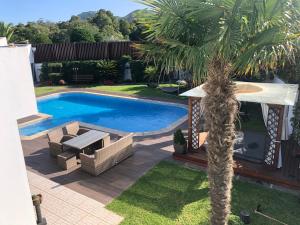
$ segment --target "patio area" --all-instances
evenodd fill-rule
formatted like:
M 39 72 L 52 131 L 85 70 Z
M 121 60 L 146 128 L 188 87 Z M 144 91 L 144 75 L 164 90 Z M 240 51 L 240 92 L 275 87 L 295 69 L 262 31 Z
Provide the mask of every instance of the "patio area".
M 48 179 L 38 175 L 32 172 L 28 171 L 27 173 L 30 185 L 30 189 L 33 194 L 42 194 L 44 200 L 41 206 L 43 215 L 46 219 L 49 225 L 53 224 L 60 225 L 76 225 L 74 224 L 91 225 L 93 224 L 98 225 L 116 225 L 120 223 L 123 219 L 122 217 L 106 209 L 103 204 L 74 191 Z
M 97 176 L 92 176 L 81 170 L 79 165 L 68 170 L 63 170 L 57 165 L 56 160 L 49 156 L 48 141 L 46 135 L 32 140 L 23 140 L 22 144 L 27 170 L 33 172 L 70 189 L 95 200 L 105 205 L 112 201 L 116 197 L 133 184 L 150 169 L 159 162 L 164 159 L 171 157 L 173 150 L 173 133 L 171 132 L 162 135 L 147 137 L 135 137 L 133 148 L 135 152 L 133 156 L 125 160 L 116 166 Z
M 134 137 L 134 155 L 128 158 L 119 164 L 97 176 L 93 176 L 83 171 L 80 164 L 68 170 L 62 170 L 59 166 L 54 158 L 50 157 L 49 152 L 48 140 L 46 135 L 30 140 L 22 140 L 22 146 L 26 164 L 30 187 L 32 194 L 43 194 L 42 212 L 49 224 L 59 224 L 63 225 L 80 224 L 103 224 L 112 225 L 122 223 L 129 224 L 133 221 L 140 221 L 139 216 L 139 211 L 135 212 L 133 218 L 123 211 L 119 206 L 121 200 L 136 187 L 148 172 L 160 162 L 166 159 L 172 159 L 172 154 L 174 159 L 182 161 L 188 165 L 195 164 L 197 168 L 205 168 L 207 165 L 206 154 L 204 150 L 183 155 L 174 154 L 173 143 L 173 131 L 167 133 L 143 137 Z M 251 178 L 251 180 L 260 184 L 265 183 L 273 187 L 273 185 L 296 190 L 300 190 L 300 182 L 288 177 L 283 174 L 283 170 L 268 170 L 261 164 L 257 164 L 243 160 L 236 160 L 234 167 L 236 175 L 240 175 Z M 182 129 L 185 136 L 188 136 L 188 122 L 186 122 L 177 128 Z M 116 140 L 118 135 L 111 133 L 111 140 Z M 127 207 L 136 207 L 133 203 Z M 256 188 L 262 188 L 260 185 Z M 267 188 L 266 191 L 272 191 Z M 172 221 L 176 219 L 171 217 Z M 121 201 L 121 205 L 125 203 Z

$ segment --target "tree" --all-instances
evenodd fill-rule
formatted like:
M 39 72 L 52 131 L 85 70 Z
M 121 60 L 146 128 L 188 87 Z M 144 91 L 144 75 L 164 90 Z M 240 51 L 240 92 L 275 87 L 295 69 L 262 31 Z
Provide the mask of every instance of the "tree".
M 3 22 L 0 22 L 0 37 L 6 37 L 8 42 L 9 42 L 14 32 L 14 30 L 12 24 L 7 24 Z
M 131 30 L 131 28 L 130 23 L 125 20 L 121 19 L 119 21 L 119 28 L 120 32 L 124 35 L 122 36 L 128 36 L 130 34 Z
M 73 42 L 95 42 L 94 36 L 89 30 L 82 27 L 77 27 L 79 28 L 73 28 L 70 34 L 70 41 Z
M 70 42 L 70 37 L 69 33 L 67 29 L 61 29 L 58 31 L 50 34 L 50 38 L 53 43 L 66 43 Z
M 109 11 L 108 11 L 101 9 L 96 14 L 91 20 L 91 22 L 99 27 L 99 29 L 102 29 L 107 26 L 114 26 L 114 22 L 112 14 L 108 14 Z
M 96 25 L 99 29 L 99 33 L 95 35 L 95 39 L 98 40 L 106 41 L 111 40 L 123 40 L 124 38 L 122 34 L 119 30 L 119 23 L 116 17 L 109 11 L 108 11 L 101 9 L 96 14 L 96 15 L 89 20 L 92 24 Z
M 137 22 L 138 23 L 134 23 L 131 33 L 129 35 L 129 39 L 132 41 L 145 41 L 146 37 L 147 36 L 143 33 L 146 31 L 146 27 L 142 24 Z
M 227 225 L 230 212 L 231 192 L 233 172 L 233 145 L 235 133 L 234 123 L 237 116 L 237 101 L 235 97 L 235 86 L 231 79 L 230 75 L 234 73 L 243 74 L 254 74 L 263 69 L 267 70 L 275 68 L 287 59 L 293 59 L 293 53 L 296 49 L 294 42 L 299 39 L 299 14 L 296 8 L 299 0 L 216 0 L 143 0 L 144 4 L 148 6 L 152 13 L 144 23 L 149 43 L 136 46 L 143 51 L 147 59 L 159 62 L 166 71 L 176 69 L 189 69 L 193 74 L 194 85 L 198 85 L 206 79 L 205 90 L 207 94 L 203 100 L 207 127 L 209 131 L 208 140 L 208 173 L 210 189 L 211 208 L 211 225 Z
M 152 13 L 151 12 L 151 11 L 145 9 L 143 10 L 138 10 L 133 12 L 131 16 L 132 22 L 131 26 L 132 26 L 131 32 L 129 35 L 129 39 L 132 41 L 145 41 L 147 35 L 145 34 L 147 29 L 146 28 L 148 19 L 146 18 L 151 18 Z
M 27 25 L 19 24 L 15 27 L 15 31 L 13 39 L 13 41 L 18 42 L 27 40 L 31 43 L 35 44 L 40 43 L 52 43 L 51 38 L 50 40 L 49 36 L 51 32 L 50 29 L 54 29 L 53 24 L 49 23 L 45 23 L 41 21 L 37 21 L 39 22 L 29 22 Z

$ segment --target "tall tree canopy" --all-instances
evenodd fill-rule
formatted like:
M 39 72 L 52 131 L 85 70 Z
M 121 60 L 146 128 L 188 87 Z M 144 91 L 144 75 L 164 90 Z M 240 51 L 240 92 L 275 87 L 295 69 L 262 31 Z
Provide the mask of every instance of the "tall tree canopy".
M 212 208 L 211 213 L 211 225 L 227 225 L 230 211 L 231 192 L 233 171 L 233 146 L 235 134 L 235 128 L 234 124 L 237 116 L 238 105 L 235 95 L 235 86 L 229 76 L 234 73 L 245 74 L 253 74 L 262 69 L 266 70 L 275 68 L 287 59 L 292 60 L 300 34 L 299 14 L 298 12 L 299 0 L 175 0 L 143 0 L 142 2 L 149 7 L 152 15 L 144 20 L 148 44 L 136 45 L 144 52 L 146 57 L 160 63 L 165 70 L 184 69 L 190 70 L 193 75 L 194 83 L 198 84 L 206 80 L 204 88 L 207 95 L 203 100 L 206 125 L 209 131 L 207 152 L 208 160 L 208 173 L 210 188 L 210 196 Z
M 14 31 L 13 38 L 9 32 L 7 37 L 12 37 L 11 41 L 15 42 L 19 42 L 27 40 L 32 44 L 45 43 L 62 43 L 80 41 L 92 42 L 97 41 L 126 40 L 130 39 L 130 35 L 133 31 L 135 26 L 133 22 L 129 22 L 125 19 L 119 18 L 115 16 L 109 11 L 101 9 L 96 13 L 84 19 L 78 16 L 73 16 L 69 19 L 71 20 L 55 23 L 40 20 L 35 22 L 29 22 L 26 24 L 19 24 L 15 26 L 8 24 L 0 23 L 1 27 L 0 27 L 2 34 L 7 27 L 10 32 Z M 81 31 L 85 31 L 86 35 Z

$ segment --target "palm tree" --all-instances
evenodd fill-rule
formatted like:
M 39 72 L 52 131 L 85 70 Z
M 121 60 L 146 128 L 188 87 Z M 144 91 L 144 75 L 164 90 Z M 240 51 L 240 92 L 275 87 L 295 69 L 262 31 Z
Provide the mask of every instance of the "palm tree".
M 6 37 L 8 42 L 11 38 L 14 32 L 14 30 L 12 24 L 7 24 L 3 22 L 0 22 L 0 37 Z
M 205 108 L 205 118 L 209 132 L 208 141 L 208 175 L 210 187 L 211 211 L 211 225 L 227 225 L 230 212 L 231 192 L 233 172 L 233 143 L 235 135 L 235 128 L 234 123 L 237 117 L 237 101 L 235 97 L 235 86 L 231 79 L 231 74 L 254 74 L 263 69 L 273 69 L 284 63 L 286 59 L 293 60 L 293 53 L 296 48 L 295 43 L 299 37 L 299 15 L 297 9 L 300 0 L 171 0 L 140 0 L 151 9 L 152 15 L 142 21 L 147 29 L 146 31 L 148 43 L 135 46 L 143 51 L 146 58 L 161 64 L 164 70 L 169 71 L 175 68 L 192 71 L 194 86 L 206 80 L 205 90 L 208 94 L 203 100 Z

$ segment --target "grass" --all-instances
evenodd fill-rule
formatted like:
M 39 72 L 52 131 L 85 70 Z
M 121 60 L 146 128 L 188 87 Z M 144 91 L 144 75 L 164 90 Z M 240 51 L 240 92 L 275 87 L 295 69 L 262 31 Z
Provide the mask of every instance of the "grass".
M 188 225 L 209 224 L 210 202 L 208 196 L 208 183 L 206 173 L 185 168 L 170 162 L 163 161 L 151 170 L 120 196 L 106 207 L 124 217 L 123 225 L 129 225 L 133 224 L 138 225 Z M 230 224 L 233 225 L 242 224 L 238 216 L 240 211 L 244 209 L 250 210 L 251 214 L 251 224 L 256 225 L 276 225 L 277 223 L 269 220 L 253 213 L 254 208 L 261 203 L 263 212 L 280 220 L 293 225 L 300 224 L 300 203 L 296 196 L 282 192 L 265 188 L 257 185 L 239 181 L 235 181 L 233 191 L 232 212 Z
M 36 87 L 35 90 L 36 96 L 40 96 L 49 93 L 65 89 L 80 88 L 84 88 L 90 90 L 102 91 L 106 92 L 110 92 L 119 94 L 134 95 L 141 97 L 150 97 L 178 99 L 181 98 L 174 94 L 168 94 L 164 92 L 157 88 L 150 88 L 143 84 L 130 84 L 128 85 L 115 85 L 111 86 L 107 85 L 96 85 L 74 86 L 48 86 Z M 162 84 L 159 86 L 170 86 L 167 84 Z
M 35 87 L 35 92 L 36 96 L 39 96 L 53 92 L 61 90 L 65 88 L 64 86 L 43 86 L 41 87 Z

